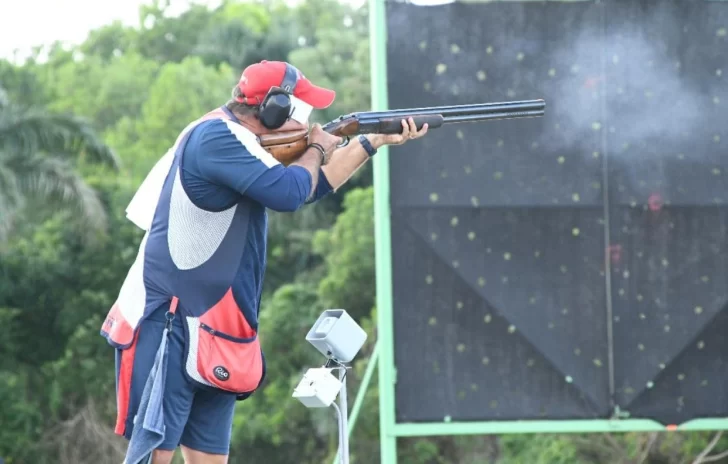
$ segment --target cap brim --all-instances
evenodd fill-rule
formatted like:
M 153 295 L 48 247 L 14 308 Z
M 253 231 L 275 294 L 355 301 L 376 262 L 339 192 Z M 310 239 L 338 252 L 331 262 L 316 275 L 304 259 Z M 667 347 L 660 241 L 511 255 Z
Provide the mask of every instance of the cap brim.
M 321 87 L 311 85 L 303 91 L 297 92 L 295 93 L 296 97 L 315 108 L 316 109 L 324 109 L 329 107 L 334 102 L 336 95 L 335 91 Z

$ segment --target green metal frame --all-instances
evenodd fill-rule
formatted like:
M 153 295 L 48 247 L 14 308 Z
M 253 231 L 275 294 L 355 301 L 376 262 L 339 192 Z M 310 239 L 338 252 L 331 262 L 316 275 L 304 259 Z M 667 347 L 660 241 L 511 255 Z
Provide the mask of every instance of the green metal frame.
M 397 464 L 397 437 L 406 437 L 482 434 L 559 433 L 596 433 L 621 432 L 728 430 L 728 418 L 698 419 L 675 426 L 666 427 L 658 422 L 646 419 L 545 420 L 519 421 L 397 423 L 395 412 L 395 396 L 396 368 L 394 359 L 393 308 L 392 283 L 392 258 L 391 254 L 389 154 L 386 147 L 381 147 L 373 162 L 374 180 L 376 287 L 376 299 L 378 319 L 380 444 L 382 464 Z M 375 112 L 388 109 L 387 69 L 387 40 L 385 0 L 368 0 L 369 12 L 372 108 Z M 365 391 L 368 386 L 364 382 L 361 387 Z

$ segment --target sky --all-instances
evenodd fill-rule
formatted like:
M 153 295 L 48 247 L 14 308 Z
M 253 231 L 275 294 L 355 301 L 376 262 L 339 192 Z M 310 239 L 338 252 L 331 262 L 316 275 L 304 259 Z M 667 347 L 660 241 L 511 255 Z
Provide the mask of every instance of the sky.
M 79 43 L 83 41 L 90 30 L 119 19 L 126 24 L 133 25 L 138 24 L 138 13 L 140 5 L 151 2 L 147 0 L 120 0 L 114 1 L 92 0 L 0 0 L 0 58 L 12 59 L 14 48 L 26 51 L 35 45 L 47 44 L 57 40 Z M 190 0 L 172 0 L 171 5 L 176 10 L 184 9 Z M 217 5 L 217 0 L 198 0 L 194 3 Z
M 152 0 L 118 0 L 114 1 L 94 0 L 0 0 L 0 58 L 13 59 L 15 49 L 21 50 L 21 59 L 33 46 L 49 44 L 57 40 L 73 43 L 80 43 L 85 39 L 89 31 L 116 20 L 120 20 L 127 25 L 135 25 L 139 23 L 138 14 L 140 5 L 150 3 Z M 171 13 L 175 14 L 185 10 L 190 3 L 206 4 L 212 6 L 219 4 L 219 0 L 171 0 Z M 417 0 L 412 2 L 423 5 L 431 5 L 448 2 L 453 0 Z

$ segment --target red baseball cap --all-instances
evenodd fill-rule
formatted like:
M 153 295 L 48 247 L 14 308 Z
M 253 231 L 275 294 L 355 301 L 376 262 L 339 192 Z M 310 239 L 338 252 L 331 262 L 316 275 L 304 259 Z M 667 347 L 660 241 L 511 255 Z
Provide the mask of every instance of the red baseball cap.
M 279 61 L 264 61 L 248 66 L 242 73 L 238 86 L 248 103 L 254 102 L 259 105 L 272 87 L 276 87 L 281 85 L 286 69 L 286 63 Z M 299 78 L 294 91 L 293 96 L 317 109 L 324 109 L 331 105 L 335 98 L 335 91 L 314 85 L 297 69 Z

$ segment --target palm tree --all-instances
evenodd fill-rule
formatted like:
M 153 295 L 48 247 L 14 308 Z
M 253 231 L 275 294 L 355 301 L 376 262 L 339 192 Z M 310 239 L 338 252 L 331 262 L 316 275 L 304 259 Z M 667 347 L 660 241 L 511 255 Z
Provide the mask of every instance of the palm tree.
M 103 143 L 85 120 L 72 115 L 53 114 L 42 109 L 23 107 L 12 103 L 4 89 L 0 86 L 0 244 L 6 240 L 18 215 L 32 198 L 56 209 L 73 209 L 80 212 L 79 217 L 92 231 L 102 229 L 106 222 L 105 210 L 95 191 L 85 182 L 76 169 L 76 164 L 80 161 L 106 165 L 115 169 L 119 169 L 119 162 L 112 150 Z

